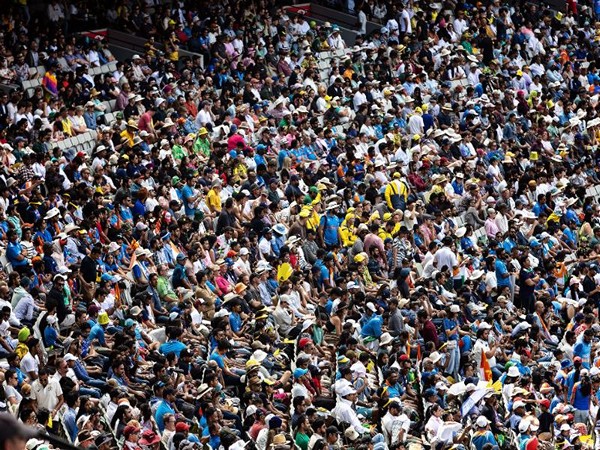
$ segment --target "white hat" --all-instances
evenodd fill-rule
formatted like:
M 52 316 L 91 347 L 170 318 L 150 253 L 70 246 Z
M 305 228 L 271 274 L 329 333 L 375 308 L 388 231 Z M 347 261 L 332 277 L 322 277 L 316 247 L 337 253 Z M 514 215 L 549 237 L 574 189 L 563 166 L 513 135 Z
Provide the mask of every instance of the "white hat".
M 48 220 L 49 219 L 54 217 L 60 214 L 60 212 L 58 208 L 54 207 L 48 211 L 44 217 L 44 219 Z
M 49 325 L 52 325 L 56 323 L 57 321 L 57 320 L 56 316 L 52 315 L 48 315 L 50 316 L 47 316 L 46 320 Z
M 513 405 L 513 411 L 521 407 L 525 407 L 526 405 L 523 401 L 519 400 L 517 400 Z M 514 367 L 513 365 L 511 368 Z
M 511 366 L 508 371 L 507 375 L 510 377 L 520 377 L 520 373 L 517 367 L 515 366 Z M 514 406 L 513 407 L 514 409 Z
M 69 233 L 76 230 L 80 229 L 80 227 L 76 225 L 72 224 L 69 224 L 65 227 L 64 232 L 64 233 L 68 234 Z
M 563 423 L 560 428 L 560 431 L 570 431 L 571 429 L 570 425 L 566 424 L 568 423 Z
M 262 362 L 268 355 L 268 354 L 262 350 L 258 349 L 252 355 L 250 359 L 257 360 L 255 361 Z
M 345 437 L 349 439 L 351 441 L 355 441 L 360 436 L 358 432 L 351 426 L 347 428 L 344 433 Z
M 357 393 L 356 392 L 356 390 L 350 385 L 343 385 L 342 388 L 341 386 L 337 392 L 337 394 L 341 397 Z
M 455 231 L 455 235 L 459 238 L 462 238 L 465 234 L 467 230 L 466 227 L 460 227 Z
M 240 257 L 241 256 L 248 255 L 249 253 L 249 252 L 248 248 L 244 247 L 242 247 L 239 252 Z
M 460 306 L 455 304 L 453 304 L 452 306 L 451 304 L 450 311 L 452 313 L 459 313 L 460 311 Z
M 518 426 L 518 428 L 519 432 L 524 433 L 529 429 L 530 423 L 529 421 L 525 420 L 521 420 Z
M 430 354 L 429 357 L 432 361 L 435 364 L 441 360 L 442 359 L 442 355 L 439 352 L 435 351 Z
M 483 428 L 489 425 L 490 421 L 484 416 L 482 415 L 478 417 L 476 421 L 476 425 L 481 428 Z
M 383 333 L 380 338 L 380 345 L 385 346 L 383 345 L 387 345 L 393 341 L 395 339 L 390 335 L 392 334 L 385 332 L 387 333 Z
M 471 279 L 469 280 L 476 280 L 480 278 L 484 273 L 482 270 L 474 270 L 471 274 L 469 278 Z
M 367 309 L 368 309 L 374 312 L 377 312 L 377 308 L 376 307 L 372 302 L 368 302 L 366 305 Z
M 485 322 L 483 322 L 477 327 L 481 330 L 492 329 L 492 327 L 489 323 Z
M 436 383 L 435 388 L 436 389 L 439 391 L 447 391 L 449 388 L 445 382 L 444 381 L 440 381 Z
M 77 361 L 77 357 L 76 357 L 72 354 L 71 353 L 67 353 L 63 358 L 66 362 L 75 361 Z
M 353 281 L 349 281 L 346 286 L 347 290 L 354 289 L 358 289 L 360 288 L 359 284 Z

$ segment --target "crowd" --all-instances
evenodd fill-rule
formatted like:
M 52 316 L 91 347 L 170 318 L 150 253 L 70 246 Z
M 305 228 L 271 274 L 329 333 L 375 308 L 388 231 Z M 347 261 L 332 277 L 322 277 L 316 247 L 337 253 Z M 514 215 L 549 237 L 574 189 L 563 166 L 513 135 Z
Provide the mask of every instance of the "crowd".
M 445 2 L 352 0 L 334 6 L 357 15 L 357 42 L 346 42 L 339 24 L 312 20 L 309 13 L 281 8 L 275 1 L 211 2 L 176 1 L 168 7 L 151 0 L 98 3 L 50 0 L 40 16 L 23 0 L 6 5 L 0 17 L 0 133 L 0 447 L 39 450 L 53 447 L 31 431 L 48 431 L 84 449 L 340 450 L 459 450 L 600 448 L 600 321 L 600 206 L 598 199 L 600 152 L 600 28 L 596 20 L 600 2 L 567 0 L 563 12 L 520 1 Z M 105 39 L 71 33 L 73 21 L 93 17 L 144 39 L 146 51 L 116 62 Z M 96 138 L 90 153 L 60 145 L 62 140 L 91 133 Z M 31 96 L 19 86 L 37 76 L 42 82 Z M 115 61 L 117 70 L 93 76 L 89 71 Z M 106 112 L 106 102 L 115 103 L 114 121 Z M 367 21 L 379 24 L 367 35 Z M 43 75 L 29 69 L 44 65 Z

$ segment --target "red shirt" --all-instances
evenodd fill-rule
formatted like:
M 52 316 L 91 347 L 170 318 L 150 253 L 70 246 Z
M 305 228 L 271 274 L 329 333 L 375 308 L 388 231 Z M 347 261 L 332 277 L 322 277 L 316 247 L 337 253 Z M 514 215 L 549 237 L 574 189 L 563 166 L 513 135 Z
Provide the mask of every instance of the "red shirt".
M 439 339 L 436 327 L 434 323 L 430 320 L 427 320 L 423 325 L 421 332 L 421 336 L 423 337 L 425 343 L 429 342 L 433 342 L 437 349 L 439 345 Z
M 147 113 L 142 114 L 138 122 L 138 126 L 140 132 L 141 131 L 151 132 L 152 116 L 149 112 L 145 112 Z

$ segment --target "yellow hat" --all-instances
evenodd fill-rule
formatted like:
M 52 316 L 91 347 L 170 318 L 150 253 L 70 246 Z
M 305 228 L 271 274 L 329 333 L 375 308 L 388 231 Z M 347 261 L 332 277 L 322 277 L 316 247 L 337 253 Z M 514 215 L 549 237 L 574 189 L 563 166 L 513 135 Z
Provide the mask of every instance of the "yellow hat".
M 376 219 L 380 219 L 381 217 L 379 211 L 375 211 L 370 217 L 370 221 L 372 221 Z
M 414 113 L 417 113 L 421 114 L 423 112 L 421 108 L 422 107 L 416 107 L 414 111 L 416 112 Z
M 299 213 L 299 217 L 305 218 L 309 217 L 311 213 L 306 209 L 302 209 Z
M 246 362 L 246 369 L 249 369 L 253 367 L 257 367 L 260 366 L 260 362 L 256 360 L 252 359 L 251 359 Z
M 393 178 L 396 179 L 401 178 L 401 174 L 398 172 L 394 172 L 393 174 Z
M 355 212 L 355 208 L 354 207 L 350 207 L 347 209 L 347 213 L 353 213 Z
M 199 136 L 200 135 L 208 134 L 208 130 L 204 127 L 202 127 L 198 132 Z
M 516 76 L 522 76 L 523 74 L 522 70 L 517 70 L 516 74 L 518 75 Z
M 421 138 L 421 136 L 417 134 L 415 134 L 412 139 L 416 141 L 420 140 Z
M 385 214 L 384 212 L 383 218 L 384 222 L 387 222 L 391 220 L 392 218 L 392 214 L 388 212 L 386 212 Z
M 109 322 L 109 318 L 107 313 L 105 312 L 103 312 L 99 314 L 98 319 L 98 323 L 101 325 L 107 325 Z
M 423 104 L 421 107 L 423 111 L 427 111 L 428 110 L 428 106 L 427 104 Z
M 530 160 L 533 161 L 537 161 L 539 158 L 538 153 L 537 151 L 534 151 L 530 152 Z
M 363 262 L 366 260 L 366 256 L 362 253 L 361 253 L 354 256 L 354 262 L 359 263 Z

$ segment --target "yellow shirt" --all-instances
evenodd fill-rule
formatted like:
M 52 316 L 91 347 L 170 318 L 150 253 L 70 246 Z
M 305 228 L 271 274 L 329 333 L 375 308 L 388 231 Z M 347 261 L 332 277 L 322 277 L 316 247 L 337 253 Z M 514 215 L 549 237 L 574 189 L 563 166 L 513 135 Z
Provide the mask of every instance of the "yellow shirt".
M 222 208 L 221 203 L 220 194 L 213 189 L 215 188 L 211 189 L 210 189 L 206 196 L 206 201 L 207 205 L 213 213 L 215 211 L 220 213 Z
M 69 136 L 73 136 L 73 134 L 72 125 L 69 119 L 64 119 L 66 120 L 61 120 L 61 123 L 63 128 L 63 132 L 64 134 Z
M 128 129 L 124 130 L 120 133 L 120 137 L 124 140 L 128 141 L 128 145 L 129 147 L 133 147 L 134 145 L 134 134 L 127 131 L 127 130 Z
M 343 247 L 349 247 L 353 245 L 357 239 L 357 237 L 348 226 L 347 220 L 344 220 L 341 224 L 339 228 L 339 233 L 342 240 Z M 352 221 L 354 218 L 352 216 Z
M 311 216 L 307 219 L 306 226 L 307 230 L 317 230 L 319 226 L 320 222 L 320 215 L 317 213 L 313 211 Z

